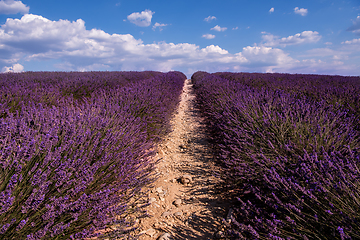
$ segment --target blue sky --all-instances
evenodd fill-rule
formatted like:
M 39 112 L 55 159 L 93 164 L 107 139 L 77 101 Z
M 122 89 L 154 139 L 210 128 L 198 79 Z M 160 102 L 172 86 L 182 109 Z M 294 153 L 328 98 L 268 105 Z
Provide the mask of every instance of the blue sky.
M 222 71 L 306 73 L 348 75 L 360 75 L 360 0 L 306 0 L 300 1 L 286 0 L 282 1 L 250 0 L 184 0 L 180 1 L 158 0 L 108 0 L 104 1 L 80 0 L 44 1 L 36 0 L 28 1 L 0 0 L 0 72 L 19 71 L 84 71 L 101 70 L 116 71 L 135 70 L 182 71 L 190 77 L 195 71 L 202 70 L 210 72 Z

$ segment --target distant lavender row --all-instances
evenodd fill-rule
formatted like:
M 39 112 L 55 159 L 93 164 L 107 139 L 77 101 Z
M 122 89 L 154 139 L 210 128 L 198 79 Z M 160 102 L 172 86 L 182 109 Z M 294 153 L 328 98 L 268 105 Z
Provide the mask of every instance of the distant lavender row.
M 81 100 L 90 96 L 92 92 L 102 89 L 110 89 L 117 87 L 123 86 L 129 83 L 154 77 L 162 74 L 161 72 L 146 71 L 142 72 L 57 72 L 31 72 L 11 74 L 0 74 L 0 118 L 4 114 L 2 110 L 7 107 L 12 112 L 18 110 L 20 102 L 24 102 L 26 104 L 29 102 L 38 102 L 48 106 L 57 104 L 59 100 L 71 96 L 76 100 Z
M 221 72 L 213 74 L 232 81 L 239 82 L 258 89 L 264 88 L 279 89 L 296 96 L 306 96 L 306 97 L 316 101 L 324 101 L 330 104 L 343 106 L 345 108 L 352 114 L 357 114 L 360 118 L 360 77 L 352 77 L 321 75 L 286 74 L 274 73 L 273 74 L 267 73 L 238 73 Z
M 349 109 L 354 98 L 359 98 L 359 78 L 337 77 L 326 83 L 319 81 L 317 90 L 311 89 L 311 83 L 316 76 L 300 75 L 282 75 L 281 85 L 276 83 L 277 74 L 244 74 L 248 78 L 239 78 L 239 74 L 222 73 L 210 74 L 203 72 L 197 72 L 192 77 L 197 98 L 204 114 L 212 137 L 216 156 L 226 169 L 226 179 L 230 186 L 228 190 L 237 201 L 237 205 L 228 234 L 237 239 L 360 239 L 360 154 L 359 109 Z M 337 95 L 335 87 L 340 85 L 347 86 L 354 95 Z M 333 104 L 331 98 L 336 95 L 343 104 Z M 311 91 L 317 98 L 304 94 Z M 343 88 L 342 92 L 346 92 L 346 87 Z M 247 80 L 251 78 L 251 85 Z M 321 101 L 322 94 L 325 100 Z M 306 86 L 301 85 L 302 80 Z
M 140 188 L 149 182 L 152 168 L 150 158 L 153 154 L 150 150 L 158 138 L 169 130 L 169 119 L 178 103 L 185 76 L 180 72 L 158 73 L 154 72 L 132 73 L 113 73 L 29 73 L 0 75 L 3 86 L 1 91 L 0 150 L 0 239 L 80 239 L 91 236 L 94 230 L 102 229 L 109 225 L 117 224 L 119 235 L 126 226 L 125 219 L 115 217 L 130 214 L 127 202 Z M 80 97 L 81 101 L 74 99 L 74 92 L 91 88 Z M 19 98 L 14 106 L 11 97 Z M 113 83 L 105 86 L 110 78 Z M 9 84 L 8 79 L 14 80 Z

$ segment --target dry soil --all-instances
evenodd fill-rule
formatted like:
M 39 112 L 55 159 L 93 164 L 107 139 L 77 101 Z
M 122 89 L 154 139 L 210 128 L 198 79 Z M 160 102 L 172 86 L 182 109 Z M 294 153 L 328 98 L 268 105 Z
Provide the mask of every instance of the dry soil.
M 195 98 L 192 87 L 191 80 L 187 79 L 184 85 L 179 106 L 171 122 L 172 132 L 168 134 L 158 146 L 157 151 L 156 158 L 161 160 L 157 164 L 155 172 L 157 179 L 150 188 L 144 189 L 147 193 L 145 197 L 144 201 L 150 203 L 144 210 L 147 212 L 147 217 L 138 218 L 138 228 L 137 233 L 140 234 L 140 240 L 153 239 L 217 239 L 221 236 L 222 219 L 225 218 L 229 210 L 226 202 L 221 200 L 215 190 L 221 184 L 221 180 L 218 174 L 220 170 L 214 163 L 209 145 L 203 118 L 200 115 L 199 109 L 196 107 Z

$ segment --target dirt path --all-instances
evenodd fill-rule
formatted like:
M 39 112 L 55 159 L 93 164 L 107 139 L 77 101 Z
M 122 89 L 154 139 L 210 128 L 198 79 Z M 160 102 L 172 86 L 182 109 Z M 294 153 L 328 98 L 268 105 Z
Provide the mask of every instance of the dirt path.
M 212 160 L 206 137 L 203 120 L 200 116 L 199 111 L 194 104 L 195 97 L 192 91 L 192 87 L 191 80 L 187 79 L 185 83 L 181 97 L 181 101 L 177 112 L 172 121 L 172 131 L 158 147 L 158 152 L 157 157 L 161 159 L 157 166 L 156 172 L 158 176 L 157 180 L 150 189 L 146 200 L 151 204 L 145 208 L 149 216 L 139 220 L 139 231 L 141 240 L 150 239 L 213 239 L 220 229 L 222 224 L 222 218 L 226 217 L 227 207 L 224 202 L 218 200 L 214 191 L 221 180 L 213 175 L 218 171 Z M 186 184 L 187 180 L 191 182 Z

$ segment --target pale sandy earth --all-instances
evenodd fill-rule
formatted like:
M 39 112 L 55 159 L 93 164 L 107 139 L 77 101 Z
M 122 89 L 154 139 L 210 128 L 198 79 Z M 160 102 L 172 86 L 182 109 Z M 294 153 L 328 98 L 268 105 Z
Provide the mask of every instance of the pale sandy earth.
M 222 219 L 226 217 L 228 210 L 226 202 L 219 200 L 219 196 L 215 191 L 221 183 L 220 177 L 216 176 L 220 169 L 215 165 L 211 155 L 204 127 L 204 119 L 201 118 L 198 110 L 194 103 L 195 97 L 192 91 L 191 79 L 186 79 L 181 96 L 181 102 L 175 115 L 171 122 L 172 127 L 172 131 L 158 146 L 156 158 L 161 158 L 158 164 L 155 172 L 158 178 L 148 190 L 147 196 L 145 197 L 144 202 L 151 202 L 150 206 L 144 207 L 150 217 L 140 218 L 137 225 L 140 228 L 136 231 L 140 234 L 140 240 L 153 239 L 217 239 L 214 237 L 221 229 L 222 225 Z M 190 175 L 192 179 L 191 184 L 183 184 L 178 180 L 184 175 Z M 178 199 L 182 202 L 176 207 L 174 201 Z M 170 234 L 172 238 L 165 238 L 164 233 Z
M 128 228 L 131 237 L 126 239 L 154 240 L 211 239 L 223 239 L 223 232 L 226 228 L 222 219 L 229 221 L 231 211 L 227 200 L 222 200 L 221 190 L 222 182 L 220 175 L 220 168 L 214 162 L 209 145 L 204 121 L 195 103 L 195 98 L 192 88 L 191 80 L 187 79 L 184 85 L 179 106 L 171 122 L 172 131 L 160 142 L 155 150 L 156 155 L 153 161 L 157 163 L 151 176 L 156 180 L 148 187 L 144 188 L 142 192 L 136 195 L 128 205 L 138 210 L 128 216 L 119 216 L 120 219 L 124 217 L 131 223 Z M 125 238 L 110 233 L 117 228 L 116 224 L 110 228 L 99 232 L 112 234 L 102 239 L 123 239 Z M 192 181 L 184 185 L 181 180 L 184 176 Z

